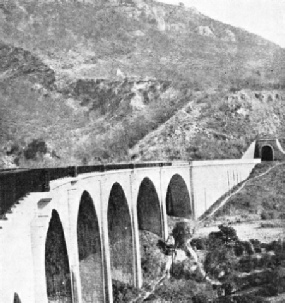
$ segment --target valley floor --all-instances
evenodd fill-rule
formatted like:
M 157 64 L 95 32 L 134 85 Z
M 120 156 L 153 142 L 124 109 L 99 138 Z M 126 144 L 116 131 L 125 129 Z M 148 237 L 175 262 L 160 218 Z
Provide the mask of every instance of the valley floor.
M 230 225 L 235 229 L 240 240 L 247 241 L 251 239 L 256 239 L 263 243 L 268 243 L 274 240 L 283 239 L 285 238 L 285 221 L 277 219 L 276 220 L 256 221 L 249 222 L 245 222 L 238 224 Z M 200 229 L 196 231 L 195 237 L 206 237 L 211 233 L 209 232 L 214 232 L 218 231 L 217 223 L 210 226 L 198 228 Z

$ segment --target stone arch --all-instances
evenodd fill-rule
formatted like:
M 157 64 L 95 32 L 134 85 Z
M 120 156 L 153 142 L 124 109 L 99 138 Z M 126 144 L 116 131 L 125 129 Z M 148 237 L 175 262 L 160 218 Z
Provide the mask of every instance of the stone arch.
M 108 231 L 110 251 L 112 281 L 116 280 L 128 284 L 133 284 L 133 267 L 134 263 L 133 248 L 133 237 L 131 217 L 130 212 L 124 191 L 120 184 L 116 182 L 113 185 L 109 195 L 107 216 L 108 224 Z
M 51 218 L 49 224 L 45 244 L 45 269 L 48 300 L 48 302 L 54 302 L 54 300 L 62 300 L 65 302 L 72 302 L 71 280 L 70 275 L 70 270 L 69 261 L 66 244 L 63 227 L 58 213 L 56 210 L 52 210 Z
M 263 145 L 261 149 L 261 161 L 273 161 L 274 159 L 274 151 L 272 146 L 270 145 Z
M 190 195 L 186 184 L 184 180 L 180 175 L 176 174 L 171 178 L 171 179 L 168 186 L 166 196 L 166 211 L 167 215 L 172 216 L 178 217 L 189 218 L 192 216 L 192 211 L 191 206 Z
M 158 236 L 162 237 L 162 223 L 160 203 L 156 189 L 153 183 L 150 179 L 146 177 L 143 180 L 140 185 L 137 200 L 137 212 L 138 224 L 139 230 L 146 230 L 158 235 Z
M 77 238 L 79 261 L 79 271 L 81 283 L 81 289 L 82 301 L 83 303 L 100 302 L 104 301 L 103 269 L 101 243 L 100 232 L 98 219 L 92 198 L 87 191 L 84 191 L 81 197 L 77 218 Z

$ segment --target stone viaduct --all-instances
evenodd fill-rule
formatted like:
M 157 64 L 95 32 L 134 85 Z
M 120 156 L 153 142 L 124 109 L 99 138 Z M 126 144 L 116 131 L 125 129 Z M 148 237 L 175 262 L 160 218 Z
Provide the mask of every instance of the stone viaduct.
M 255 165 L 261 161 L 257 159 L 229 160 L 138 164 L 126 166 L 123 170 L 115 168 L 100 172 L 79 173 L 75 176 L 56 179 L 49 182 L 49 190 L 30 192 L 19 200 L 6 215 L 7 220 L 0 220 L 0 302 L 13 303 L 19 298 L 21 303 L 74 302 L 112 302 L 112 280 L 117 280 L 140 288 L 143 282 L 142 275 L 139 230 L 146 230 L 165 238 L 169 235 L 167 221 L 169 216 L 191 218 L 197 219 L 220 197 L 240 182 L 246 179 Z M 68 297 L 69 301 L 56 301 L 55 297 L 61 295 Z

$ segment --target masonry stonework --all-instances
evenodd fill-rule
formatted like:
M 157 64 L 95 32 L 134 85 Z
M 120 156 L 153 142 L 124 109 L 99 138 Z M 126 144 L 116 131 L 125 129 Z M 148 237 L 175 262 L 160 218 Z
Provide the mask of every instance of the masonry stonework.
M 80 274 L 80 265 L 78 247 L 79 240 L 83 243 L 78 237 L 78 215 L 83 195 L 88 196 L 94 207 L 94 212 L 98 226 L 96 240 L 100 247 L 96 252 L 97 270 L 95 283 L 99 293 L 94 295 L 102 302 L 113 302 L 112 293 L 112 275 L 118 279 L 127 280 L 136 287 L 141 287 L 143 282 L 140 260 L 139 228 L 151 229 L 150 221 L 140 226 L 142 211 L 149 212 L 149 217 L 158 222 L 153 222 L 154 226 L 159 223 L 155 230 L 161 230 L 161 235 L 165 240 L 168 235 L 167 214 L 173 214 L 183 217 L 182 210 L 186 210 L 185 218 L 191 216 L 196 219 L 201 215 L 221 196 L 240 182 L 247 178 L 253 168 L 261 160 L 255 159 L 243 160 L 203 161 L 189 162 L 175 162 L 170 166 L 160 166 L 89 173 L 81 174 L 73 178 L 69 177 L 50 182 L 50 191 L 45 193 L 31 193 L 21 201 L 13 210 L 12 214 L 7 214 L 8 220 L 1 222 L 0 237 L 1 242 L 0 253 L 0 302 L 12 302 L 16 292 L 22 303 L 48 303 L 45 262 L 46 238 L 53 210 L 57 212 L 63 229 L 69 264 L 73 299 L 80 303 L 87 302 L 82 295 L 83 286 Z M 131 235 L 130 242 L 130 253 L 126 255 L 129 270 L 120 267 L 114 268 L 114 248 L 110 246 L 113 242 L 117 249 L 116 254 L 124 253 L 123 249 L 117 242 L 123 240 L 113 238 L 110 228 L 116 207 L 110 213 L 110 195 L 114 186 L 122 190 L 116 199 L 126 198 L 124 211 L 130 215 L 127 227 L 125 220 L 116 220 L 117 235 Z M 146 190 L 151 183 L 152 197 L 156 197 L 154 202 L 144 192 L 143 205 L 138 205 L 142 199 L 139 195 L 142 184 L 146 181 Z M 171 197 L 172 201 L 171 212 L 166 206 L 169 201 L 169 192 L 172 185 Z M 183 188 L 183 195 L 179 197 L 179 179 Z M 157 207 L 143 208 L 152 203 L 157 203 Z M 117 205 L 124 201 L 116 201 Z

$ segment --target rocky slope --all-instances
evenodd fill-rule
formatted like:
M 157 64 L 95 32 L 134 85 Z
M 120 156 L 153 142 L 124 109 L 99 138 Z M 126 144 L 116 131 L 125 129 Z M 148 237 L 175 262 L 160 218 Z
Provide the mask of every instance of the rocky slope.
M 19 45 L 37 54 L 51 67 L 56 71 L 58 83 L 63 85 L 68 78 L 116 78 L 118 68 L 125 77 L 146 77 L 176 80 L 187 79 L 193 86 L 204 87 L 211 86 L 223 83 L 230 85 L 238 80 L 244 82 L 249 79 L 258 83 L 271 83 L 278 80 L 280 71 L 284 63 L 283 51 L 274 44 L 239 29 L 221 23 L 204 16 L 194 9 L 177 6 L 167 5 L 149 0 L 130 0 L 119 3 L 106 1 L 102 3 L 94 1 L 87 3 L 68 1 L 36 1 L 13 0 L 4 1 L 0 9 L 1 15 L 1 36 L 3 41 Z
M 282 92 L 271 90 L 284 88 L 284 50 L 270 42 L 241 30 L 221 23 L 204 16 L 194 9 L 163 4 L 147 0 L 73 2 L 69 1 L 1 0 L 0 5 L 0 97 L 1 101 L 0 116 L 1 166 L 43 166 L 118 161 L 136 159 L 167 159 L 180 158 L 191 159 L 239 157 L 251 139 L 260 132 L 282 133 Z M 263 101 L 257 96 L 261 89 L 268 95 Z M 231 96 L 228 91 L 238 92 Z M 149 151 L 146 144 L 151 144 Z M 224 123 L 225 116 L 228 122 Z
M 202 93 L 194 98 L 185 106 L 174 114 L 165 124 L 146 136 L 133 147 L 130 152 L 136 160 L 148 160 L 157 158 L 166 159 L 188 159 L 197 160 L 201 159 L 234 158 L 240 158 L 252 141 L 259 136 L 282 136 L 284 133 L 284 120 L 285 110 L 284 105 L 285 95 L 283 90 L 263 90 L 259 91 L 251 90 L 241 90 L 233 92 L 218 92 L 210 94 Z

